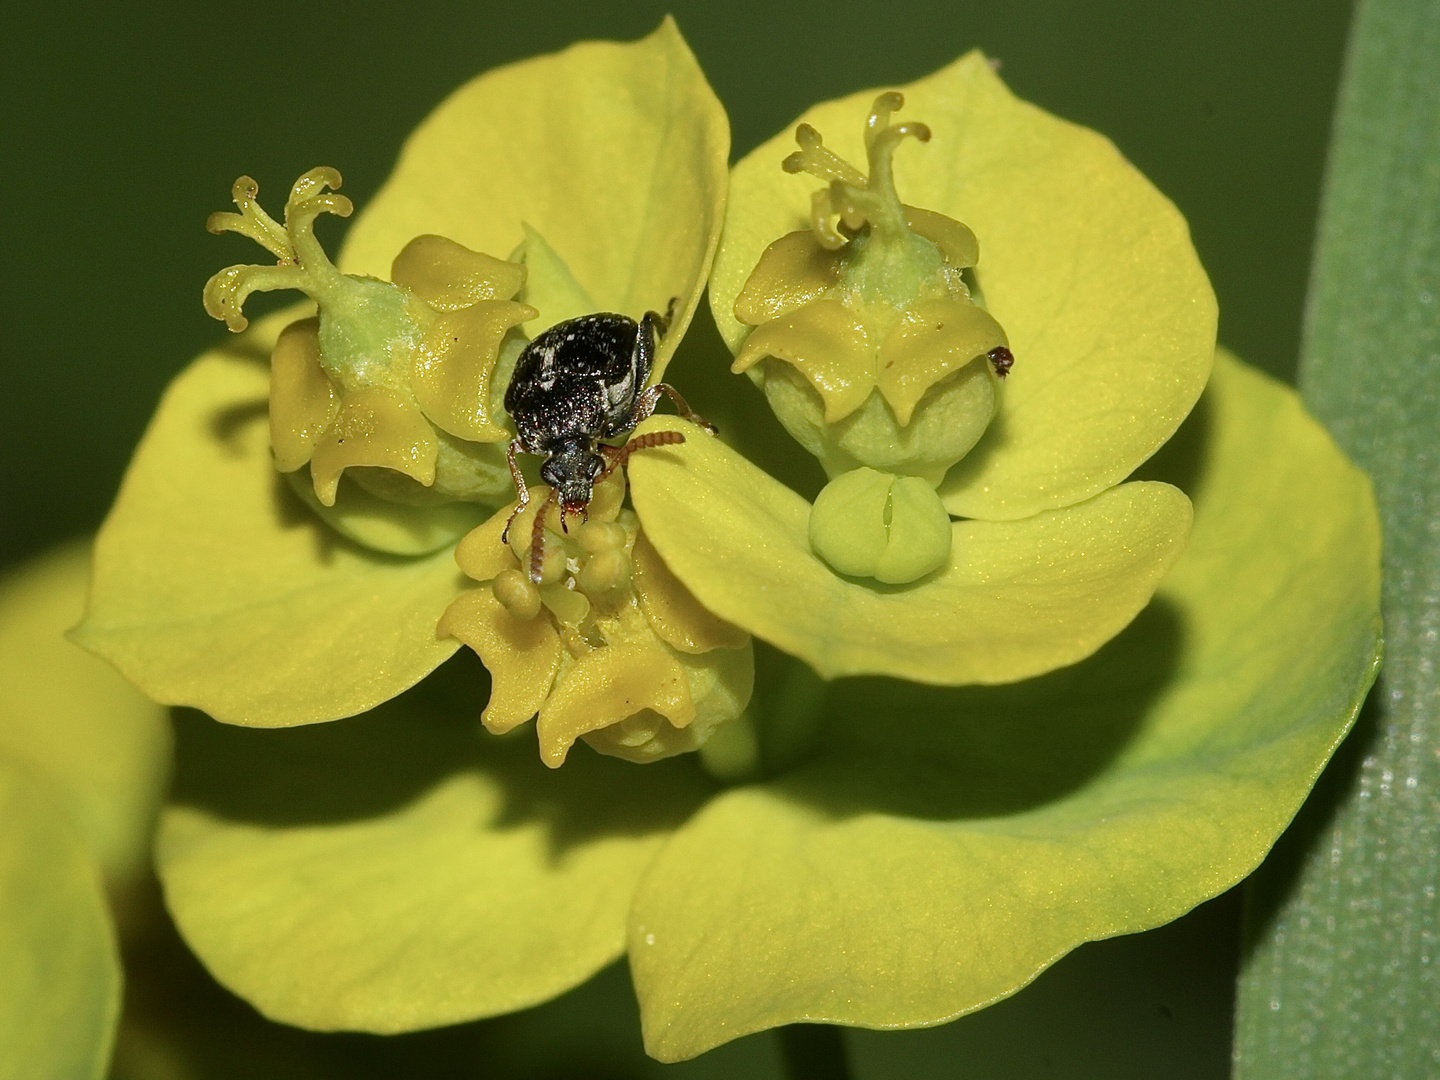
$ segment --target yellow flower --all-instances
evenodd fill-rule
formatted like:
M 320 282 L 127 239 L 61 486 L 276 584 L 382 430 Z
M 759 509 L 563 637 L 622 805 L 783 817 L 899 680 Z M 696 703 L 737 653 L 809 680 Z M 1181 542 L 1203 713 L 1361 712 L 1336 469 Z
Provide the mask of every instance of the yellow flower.
M 808 1019 L 887 1028 L 939 1023 L 1010 994 L 1078 943 L 1164 923 L 1248 873 L 1292 816 L 1374 676 L 1379 540 L 1367 485 L 1289 393 L 1221 354 L 1202 409 L 1141 478 L 1122 483 L 1189 414 L 1214 361 L 1214 303 L 1179 214 L 1102 139 L 1017 101 L 974 55 L 902 91 L 936 138 L 895 161 L 897 191 L 974 229 L 984 245 L 973 283 L 1017 356 L 993 424 L 936 489 L 951 542 L 946 563 L 910 585 L 847 580 L 813 554 L 810 504 L 719 440 L 699 436 L 631 459 L 633 515 L 619 506 L 613 477 L 572 534 L 535 504 L 505 547 L 498 513 L 450 552 L 400 557 L 344 540 L 296 505 L 271 465 L 264 362 L 290 312 L 200 359 L 169 390 L 98 541 L 90 612 L 77 635 L 158 699 L 195 705 L 232 724 L 180 714 L 177 779 L 156 852 L 168 903 L 184 936 L 217 978 L 272 1017 L 310 1028 L 400 1032 L 515 1011 L 553 998 L 628 956 L 649 1052 L 677 1061 L 749 1032 Z M 444 235 L 474 251 L 525 252 L 524 302 L 545 322 L 600 308 L 636 315 L 676 297 L 680 327 L 695 308 L 720 232 L 728 150 L 724 114 L 670 23 L 633 46 L 594 43 L 488 74 L 463 89 L 414 135 L 394 177 L 350 233 L 339 269 L 377 277 L 415 235 Z M 717 326 L 736 353 L 754 328 L 734 318 L 734 302 L 770 244 L 812 221 L 814 184 L 778 169 L 789 130 L 739 164 L 711 290 Z M 637 767 L 612 755 L 659 756 L 679 747 L 710 717 L 740 711 L 751 655 L 735 626 L 809 663 L 757 649 L 756 702 L 725 731 L 753 734 L 747 782 L 728 785 L 687 753 Z M 858 124 L 874 92 L 807 113 L 847 160 L 859 160 Z M 860 474 L 855 497 L 894 539 L 893 513 L 914 487 Z M 524 735 L 495 737 L 479 727 L 517 731 L 533 711 L 548 764 L 580 737 L 603 745 L 547 770 Z M 493 671 L 493 691 L 468 652 L 421 681 L 460 647 L 469 640 Z M 635 437 L 678 424 L 656 416 Z
M 925 476 L 934 485 L 981 437 L 997 409 L 998 387 L 1011 362 L 1004 330 L 974 299 L 963 275 L 979 261 L 978 242 L 970 228 L 944 215 L 901 204 L 893 182 L 891 158 L 899 141 L 908 135 L 929 142 L 930 130 L 921 124 L 890 124 L 890 114 L 903 105 L 903 95 L 891 91 L 876 98 L 865 127 L 868 178 L 824 146 L 819 131 L 804 123 L 796 131 L 802 148 L 781 163 L 787 173 L 804 172 L 830 182 L 813 197 L 810 228 L 786 234 L 766 248 L 733 304 L 735 319 L 756 328 L 747 335 L 731 370 L 745 373 L 762 364 L 758 380 L 785 427 L 834 475 L 859 465 Z M 821 409 L 813 409 L 810 395 L 787 379 L 781 364 L 791 365 L 818 397 Z M 928 393 L 943 380 L 947 384 L 940 394 Z M 914 415 L 924 399 L 924 416 Z
M 237 332 L 244 330 L 243 301 L 255 291 L 299 290 L 317 303 L 319 315 L 291 323 L 279 335 L 270 357 L 270 439 L 276 469 L 290 475 L 309 463 L 309 481 L 295 484 L 295 490 L 335 527 L 360 542 L 399 554 L 414 554 L 413 545 L 387 543 L 385 534 L 352 527 L 344 512 L 334 513 L 341 476 L 348 471 L 360 490 L 350 501 L 372 497 L 404 504 L 411 518 L 424 517 L 435 526 L 425 534 L 431 548 L 453 540 L 469 517 L 443 505 L 459 501 L 493 505 L 505 499 L 510 482 L 503 454 L 492 445 L 509 440 L 500 400 L 506 376 L 523 341 L 511 329 L 539 316 L 534 307 L 511 300 L 525 283 L 525 267 L 473 251 L 441 236 L 416 236 L 395 257 L 388 282 L 338 271 L 312 233 L 314 220 L 322 211 L 350 216 L 351 201 L 325 189 L 338 189 L 342 179 L 334 168 L 316 168 L 295 182 L 281 226 L 256 203 L 258 185 L 243 176 L 233 186 L 238 213 L 213 213 L 207 227 L 213 232 L 233 231 L 251 237 L 278 257 L 278 266 L 236 265 L 215 274 L 204 289 L 205 310 Z M 509 365 L 499 363 L 502 344 L 507 345 Z
M 893 155 L 894 184 L 884 186 L 885 225 L 845 219 L 861 185 L 834 162 L 815 164 L 839 175 L 818 215 L 813 178 L 787 171 L 793 127 L 762 144 L 733 169 L 725 232 L 709 288 L 716 324 L 740 366 L 780 350 L 768 323 L 751 326 L 760 292 L 818 305 L 845 302 L 871 342 L 887 322 L 902 337 L 915 304 L 944 303 L 982 323 L 1002 325 L 1015 362 L 997 399 L 981 346 L 997 338 L 978 335 L 953 354 L 943 345 L 953 321 L 937 318 L 933 353 L 914 353 L 915 371 L 943 373 L 950 360 L 962 363 L 918 396 L 918 406 L 870 387 L 879 352 L 857 359 L 847 393 L 866 403 L 832 425 L 826 417 L 834 401 L 787 360 L 762 360 L 754 367 L 772 410 L 833 477 L 814 507 L 723 445 L 688 444 L 661 458 L 636 460 L 631 471 L 634 503 L 657 550 L 700 601 L 723 618 L 811 664 L 825 677 L 880 673 L 933 684 L 1003 683 L 1038 675 L 1086 657 L 1136 617 L 1183 550 L 1192 520 L 1189 500 L 1172 484 L 1125 480 L 1171 436 L 1204 387 L 1214 356 L 1216 302 L 1180 214 L 1106 139 L 1016 99 L 977 51 L 902 89 L 906 109 L 925 119 L 931 139 Z M 873 90 L 814 106 L 800 120 L 805 162 L 819 159 L 821 130 L 841 160 L 872 156 L 870 184 L 886 174 L 879 136 L 900 137 Z M 779 251 L 795 245 L 838 266 L 805 291 L 777 289 Z M 842 247 L 822 258 L 814 226 L 837 209 Z M 871 265 L 872 237 L 888 229 L 900 254 Z M 914 232 L 899 195 L 938 218 L 916 215 L 942 244 Z M 792 325 L 785 340 L 819 350 L 829 337 L 808 338 Z
M 285 229 L 260 217 L 247 184 L 238 185 L 243 214 L 220 219 L 297 256 L 282 266 L 225 271 L 209 289 L 214 308 L 234 318 L 249 288 L 305 286 L 319 297 L 320 323 L 295 322 L 305 309 L 270 316 L 195 361 L 170 387 L 137 453 L 96 546 L 94 591 L 77 639 L 106 658 L 157 701 L 195 706 L 227 722 L 282 728 L 357 714 L 397 695 L 453 655 L 460 642 L 435 633 L 440 617 L 465 588 L 449 549 L 514 492 L 500 441 L 510 437 L 499 405 L 516 347 L 559 320 L 598 309 L 638 317 L 676 301 L 672 326 L 659 343 L 651 377 L 659 381 L 699 302 L 719 235 L 727 174 L 728 125 L 723 111 L 671 21 L 633 45 L 595 43 L 483 75 L 456 92 L 411 138 L 391 179 L 356 219 L 334 268 L 314 244 L 309 224 L 320 210 L 347 208 L 323 188 L 339 178 L 322 170 L 299 183 Z M 276 465 L 302 480 L 293 487 L 325 521 L 299 507 Z M 314 489 L 300 466 L 309 454 Z M 510 254 L 512 265 L 479 252 Z

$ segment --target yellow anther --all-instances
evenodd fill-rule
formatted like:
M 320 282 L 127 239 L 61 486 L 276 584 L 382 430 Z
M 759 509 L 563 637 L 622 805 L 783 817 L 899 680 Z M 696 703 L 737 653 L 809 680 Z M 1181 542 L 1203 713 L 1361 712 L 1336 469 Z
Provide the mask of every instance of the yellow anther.
M 592 594 L 609 592 L 629 584 L 631 572 L 631 562 L 622 547 L 611 546 L 596 553 L 582 566 L 578 578 L 579 585 L 588 593 Z
M 582 549 L 593 555 L 610 549 L 623 548 L 626 542 L 626 533 L 623 527 L 613 522 L 589 521 L 580 527 L 576 534 L 576 541 Z
M 541 597 L 539 591 L 523 572 L 515 569 L 506 569 L 498 574 L 492 583 L 492 590 L 497 600 L 516 618 L 529 621 L 539 614 L 541 604 Z
M 589 614 L 591 605 L 588 597 L 581 592 L 557 582 L 544 584 L 538 591 L 538 595 L 545 606 L 562 626 L 574 628 L 580 626 Z
M 567 571 L 566 556 L 563 545 L 547 534 L 543 542 L 539 579 L 542 586 L 558 583 L 564 579 Z

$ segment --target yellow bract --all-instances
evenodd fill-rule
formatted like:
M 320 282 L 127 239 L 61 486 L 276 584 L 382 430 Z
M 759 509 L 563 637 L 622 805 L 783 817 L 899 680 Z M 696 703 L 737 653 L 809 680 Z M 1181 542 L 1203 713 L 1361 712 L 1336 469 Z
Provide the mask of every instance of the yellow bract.
M 298 502 L 270 459 L 265 356 L 288 315 L 280 312 L 198 360 L 170 386 L 137 452 L 95 546 L 94 573 L 85 619 L 74 635 L 157 701 L 200 708 L 220 720 L 262 727 L 285 727 L 350 716 L 391 698 L 423 677 L 455 651 L 454 642 L 435 639 L 434 624 L 461 588 L 449 551 L 409 558 L 383 556 L 341 537 Z M 371 516 L 358 527 L 373 528 L 385 520 Z M 336 509 L 346 503 L 346 477 Z
M 635 455 L 630 464 L 632 495 L 646 534 L 668 566 L 706 609 L 805 661 L 827 678 L 874 672 L 933 684 L 1002 683 L 1029 677 L 1083 659 L 1131 621 L 1183 550 L 1192 514 L 1186 496 L 1167 483 L 1124 484 L 1087 502 L 1018 522 L 954 522 L 948 564 L 908 588 L 875 587 L 840 578 L 813 553 L 809 537 L 810 504 L 716 440 L 698 436 L 659 455 Z M 670 417 L 646 421 L 637 434 L 676 423 Z
M 109 666 L 63 637 L 83 612 L 90 573 L 90 544 L 74 543 L 49 553 L 0 579 L 0 713 L 0 759 L 9 758 L 54 784 L 61 801 L 97 857 L 111 887 L 128 887 L 148 872 L 152 821 L 168 784 L 171 742 L 167 710 L 144 697 Z

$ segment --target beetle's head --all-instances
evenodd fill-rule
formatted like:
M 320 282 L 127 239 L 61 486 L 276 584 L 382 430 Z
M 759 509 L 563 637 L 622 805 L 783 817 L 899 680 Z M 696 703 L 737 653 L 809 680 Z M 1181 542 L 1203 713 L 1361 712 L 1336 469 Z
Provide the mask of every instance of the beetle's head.
M 562 506 L 561 516 L 562 526 L 571 514 L 587 515 L 594 482 L 605 469 L 605 459 L 597 452 L 592 441 L 582 435 L 559 442 L 551 447 L 548 458 L 541 466 L 540 473 L 542 480 L 556 490 Z

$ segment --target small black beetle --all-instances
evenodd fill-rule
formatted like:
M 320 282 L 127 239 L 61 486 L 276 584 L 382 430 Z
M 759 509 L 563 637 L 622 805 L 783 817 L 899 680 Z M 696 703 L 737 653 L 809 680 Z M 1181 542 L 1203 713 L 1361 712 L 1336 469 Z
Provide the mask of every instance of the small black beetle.
M 654 432 L 617 447 L 599 441 L 624 435 L 653 413 L 661 393 L 669 396 L 684 417 L 714 433 L 712 425 L 695 415 L 675 388 L 663 383 L 644 387 L 653 367 L 656 341 L 668 328 L 674 300 L 665 316 L 649 311 L 640 323 L 622 314 L 596 313 L 558 323 L 535 338 L 521 351 L 505 395 L 504 406 L 516 425 L 517 436 L 508 446 L 507 459 L 520 498 L 501 536 L 506 542 L 510 526 L 527 505 L 530 498 L 516 459 L 518 451 L 545 456 L 539 475 L 552 489 L 536 518 L 529 570 L 531 580 L 539 582 L 545 513 L 559 494 L 562 529 L 570 513 L 586 517 L 594 482 L 620 465 L 636 450 L 685 441 L 680 431 Z

